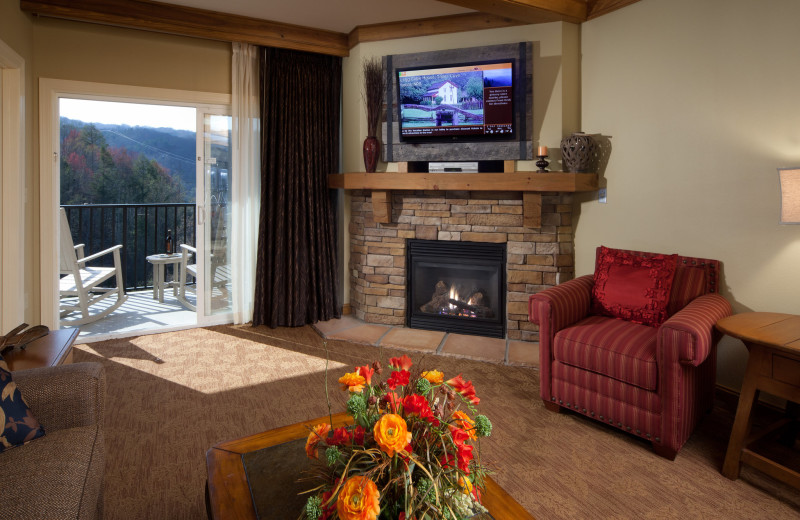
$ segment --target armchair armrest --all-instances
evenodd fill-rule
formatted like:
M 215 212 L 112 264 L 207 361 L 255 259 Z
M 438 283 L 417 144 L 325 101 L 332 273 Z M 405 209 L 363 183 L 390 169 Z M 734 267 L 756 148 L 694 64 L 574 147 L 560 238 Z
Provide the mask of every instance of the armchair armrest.
M 104 414 L 105 382 L 105 371 L 100 363 L 76 363 L 71 364 L 23 370 L 13 372 L 13 378 L 33 413 L 46 430 L 58 430 L 81 426 L 102 424 Z
M 593 281 L 593 275 L 585 275 L 529 296 L 529 320 L 541 328 L 547 327 L 553 335 L 560 330 L 580 320 L 589 314 Z
M 658 332 L 658 339 L 659 351 L 663 348 L 674 350 L 680 363 L 698 366 L 708 357 L 715 342 L 714 335 L 714 325 L 720 319 L 732 314 L 732 307 L 726 299 L 718 294 L 706 294 L 695 299 L 663 323 Z
M 116 251 L 122 248 L 122 245 L 115 245 L 115 246 L 83 258 L 79 258 L 77 262 L 79 264 L 83 264 L 92 260 L 96 259 L 105 255 Z

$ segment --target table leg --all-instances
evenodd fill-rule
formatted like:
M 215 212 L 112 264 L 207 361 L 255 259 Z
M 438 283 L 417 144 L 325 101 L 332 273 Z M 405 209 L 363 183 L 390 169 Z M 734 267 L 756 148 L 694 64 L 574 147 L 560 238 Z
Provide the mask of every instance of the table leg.
M 159 264 L 155 263 L 153 265 L 153 299 L 156 300 L 158 299 L 158 278 Z
M 764 355 L 764 350 L 757 346 L 751 346 L 745 375 L 734 422 L 722 470 L 722 475 L 734 481 L 739 477 L 741 453 L 750 430 L 751 422 L 751 414 L 754 402 L 758 397 L 759 392 L 757 386 Z
M 159 263 L 158 276 L 158 301 L 163 304 L 164 301 L 164 265 Z

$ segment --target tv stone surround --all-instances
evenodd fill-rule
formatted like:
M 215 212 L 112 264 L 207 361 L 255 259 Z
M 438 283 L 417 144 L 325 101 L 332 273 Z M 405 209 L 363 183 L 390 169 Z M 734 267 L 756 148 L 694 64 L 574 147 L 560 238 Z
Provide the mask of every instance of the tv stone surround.
M 521 192 L 396 190 L 392 192 L 392 209 L 390 223 L 379 223 L 374 221 L 370 190 L 352 190 L 351 197 L 349 278 L 351 290 L 350 303 L 353 316 L 368 323 L 405 325 L 407 288 L 406 245 L 408 239 L 506 243 L 506 336 L 511 340 L 538 341 L 538 328 L 528 321 L 527 304 L 529 296 L 574 276 L 574 252 L 572 218 L 572 193 L 542 193 L 541 228 L 528 228 L 523 225 L 523 197 Z

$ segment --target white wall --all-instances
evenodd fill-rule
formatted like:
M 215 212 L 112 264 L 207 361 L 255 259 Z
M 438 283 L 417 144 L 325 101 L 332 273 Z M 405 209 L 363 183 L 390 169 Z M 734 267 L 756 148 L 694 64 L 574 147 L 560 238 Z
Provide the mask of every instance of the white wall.
M 609 136 L 613 147 L 604 177 L 608 190 L 608 204 L 587 201 L 576 208 L 576 273 L 585 274 L 593 271 L 594 251 L 598 245 L 712 258 L 723 262 L 723 294 L 733 303 L 735 312 L 756 311 L 800 313 L 800 226 L 779 225 L 778 167 L 800 165 L 800 103 L 796 92 L 800 79 L 800 55 L 797 37 L 800 3 L 794 0 L 644 0 L 582 25 L 582 130 Z M 742 343 L 727 337 L 720 343 L 718 381 L 725 386 L 739 388 L 748 354 Z

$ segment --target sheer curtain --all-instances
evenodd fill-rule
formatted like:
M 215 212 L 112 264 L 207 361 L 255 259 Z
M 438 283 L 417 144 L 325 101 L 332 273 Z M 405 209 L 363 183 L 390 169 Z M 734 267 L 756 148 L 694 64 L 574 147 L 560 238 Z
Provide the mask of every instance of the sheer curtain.
M 260 202 L 260 129 L 259 96 L 259 47 L 234 41 L 232 60 L 232 184 L 231 188 L 232 218 L 231 254 L 233 311 L 234 323 L 239 324 L 251 321 L 253 317 L 255 280 Z

